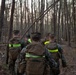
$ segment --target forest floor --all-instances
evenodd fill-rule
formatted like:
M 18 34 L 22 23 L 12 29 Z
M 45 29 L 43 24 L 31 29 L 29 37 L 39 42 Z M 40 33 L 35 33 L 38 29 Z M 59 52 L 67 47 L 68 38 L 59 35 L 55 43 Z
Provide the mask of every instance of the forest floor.
M 64 53 L 67 63 L 67 67 L 66 68 L 62 68 L 62 65 L 61 68 L 61 74 L 59 75 L 76 75 L 76 48 L 73 48 L 66 45 L 62 45 L 63 49 L 64 49 Z M 8 71 L 7 66 L 5 64 L 5 55 L 6 51 L 5 47 L 0 46 L 0 75 L 10 75 Z
M 61 68 L 61 74 L 59 75 L 76 75 L 76 48 L 69 47 L 65 45 L 63 45 L 64 53 L 67 63 L 67 67 L 65 68 Z

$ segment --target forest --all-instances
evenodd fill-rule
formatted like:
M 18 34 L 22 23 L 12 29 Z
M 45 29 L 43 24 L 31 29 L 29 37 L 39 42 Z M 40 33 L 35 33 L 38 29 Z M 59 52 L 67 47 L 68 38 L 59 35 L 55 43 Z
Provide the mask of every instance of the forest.
M 20 30 L 22 38 L 20 39 L 24 39 L 27 34 L 31 34 L 31 32 L 40 32 L 42 34 L 42 38 L 43 36 L 44 38 L 47 33 L 51 33 L 55 35 L 58 43 L 59 43 L 63 46 L 65 55 L 67 60 L 69 60 L 66 62 L 68 62 L 70 66 L 67 67 L 66 70 L 65 69 L 63 74 L 63 70 L 61 75 L 76 75 L 76 69 L 75 71 L 76 67 L 75 63 L 76 61 L 76 53 L 75 55 L 76 51 L 76 0 L 0 0 L 1 4 L 0 2 L 0 63 L 4 62 L 5 60 L 6 49 L 6 45 L 7 45 L 9 40 L 12 36 L 13 29 L 14 30 Z M 69 70 L 73 72 L 71 72 L 69 74 Z M 1 75 L 5 75 L 7 74 L 3 74 Z M 5 55 L 4 56 L 4 57 L 1 56 Z M 5 65 L 2 66 L 5 67 Z M 2 72 L 1 70 L 0 73 Z M 69 50 L 69 54 L 68 52 Z

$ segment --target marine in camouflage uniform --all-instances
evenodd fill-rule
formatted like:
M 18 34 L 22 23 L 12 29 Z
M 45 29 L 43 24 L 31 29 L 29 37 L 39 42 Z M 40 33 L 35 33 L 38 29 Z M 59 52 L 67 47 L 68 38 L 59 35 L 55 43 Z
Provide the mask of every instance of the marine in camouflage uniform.
M 21 50 L 21 52 L 18 56 L 16 61 L 17 67 L 17 75 L 23 75 L 25 70 L 25 59 L 23 58 L 26 58 L 22 56 L 24 56 L 22 53 L 25 49 L 27 45 L 31 43 L 30 35 L 28 34 L 26 37 L 25 43 L 25 47 Z
M 53 69 L 57 67 L 57 63 L 52 59 L 51 55 L 45 47 L 41 44 L 40 39 L 41 36 L 40 33 L 32 33 L 32 39 L 31 37 L 32 41 L 28 46 L 27 44 L 27 47 L 22 50 L 20 54 L 21 56 L 22 59 L 23 57 L 23 61 L 25 64 L 25 74 L 28 75 L 48 75 L 51 73 L 46 71 L 48 71 L 47 68 L 48 67 L 53 68 Z
M 14 30 L 13 33 L 13 39 L 12 37 L 9 41 L 8 50 L 8 56 L 9 60 L 8 58 L 9 69 L 12 74 L 13 75 L 14 75 L 15 71 L 15 62 L 17 58 L 17 57 L 19 54 L 21 50 L 21 49 L 25 47 L 25 42 L 22 40 L 20 40 L 20 34 L 19 30 Z
M 22 52 L 26 49 L 24 48 L 23 48 L 17 58 L 16 62 L 17 66 L 16 64 L 17 68 L 16 69 L 17 75 L 24 75 L 25 69 L 25 64 L 26 66 L 25 62 L 25 58 L 23 53 Z
M 62 63 L 63 68 L 64 67 L 68 66 L 66 64 L 65 56 L 64 58 L 63 50 L 61 46 L 61 45 L 56 43 L 55 36 L 53 34 L 49 34 L 49 43 L 45 43 L 46 46 L 48 50 L 52 55 L 53 59 L 57 62 L 58 66 L 57 67 L 57 72 L 52 71 L 53 75 L 59 75 L 60 73 L 60 68 L 59 70 L 60 64 L 59 59 L 61 59 Z

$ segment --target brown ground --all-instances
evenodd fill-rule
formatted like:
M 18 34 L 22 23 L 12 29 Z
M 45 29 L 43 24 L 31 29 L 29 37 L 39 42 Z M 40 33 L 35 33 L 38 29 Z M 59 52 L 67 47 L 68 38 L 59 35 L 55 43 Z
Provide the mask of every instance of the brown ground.
M 62 45 L 62 46 L 64 50 L 64 54 L 66 58 L 67 62 L 67 66 L 68 65 L 66 68 L 62 68 L 61 66 L 61 74 L 59 75 L 76 75 L 76 49 L 74 48 L 69 47 L 65 45 Z M 9 75 L 8 72 L 8 70 L 5 64 L 5 54 L 4 56 L 5 52 L 5 49 L 6 51 L 5 47 L 0 46 L 0 75 Z M 3 55 L 3 53 L 4 53 L 4 54 Z
M 64 54 L 66 58 L 67 63 L 67 67 L 64 69 L 62 68 L 61 72 L 62 70 L 61 75 L 76 75 L 76 49 L 74 48 L 69 47 L 67 46 L 63 46 L 64 52 Z

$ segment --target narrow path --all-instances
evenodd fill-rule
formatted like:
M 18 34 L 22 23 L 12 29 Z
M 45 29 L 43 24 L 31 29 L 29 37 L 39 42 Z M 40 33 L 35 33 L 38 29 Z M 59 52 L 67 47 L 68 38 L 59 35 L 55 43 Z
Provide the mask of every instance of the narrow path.
M 61 74 L 59 75 L 76 75 L 76 49 L 69 47 L 64 45 L 63 47 L 64 51 L 64 54 L 66 58 L 67 64 L 68 66 L 67 67 L 63 69 L 62 67 L 61 72 Z

